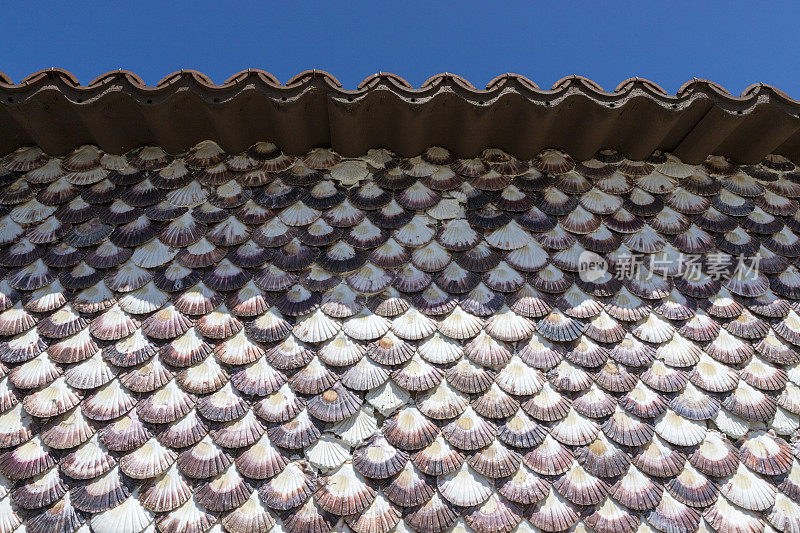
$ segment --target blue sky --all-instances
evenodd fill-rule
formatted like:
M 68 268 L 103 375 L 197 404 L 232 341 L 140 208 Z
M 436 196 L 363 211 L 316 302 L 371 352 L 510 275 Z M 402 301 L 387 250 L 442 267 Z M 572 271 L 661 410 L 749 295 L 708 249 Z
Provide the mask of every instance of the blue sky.
M 397 73 L 417 87 L 432 74 L 446 71 L 462 75 L 481 88 L 498 73 L 517 72 L 548 88 L 563 76 L 577 73 L 591 78 L 609 90 L 628 77 L 639 76 L 653 80 L 672 93 L 693 76 L 715 80 L 737 95 L 752 82 L 769 83 L 800 99 L 799 38 L 800 2 L 614 2 L 510 2 L 486 3 L 463 0 L 459 2 L 184 2 L 16 2 L 0 20 L 0 69 L 16 81 L 37 70 L 54 66 L 70 70 L 84 83 L 109 70 L 124 68 L 137 72 L 149 85 L 181 67 L 200 70 L 219 83 L 237 71 L 250 67 L 266 69 L 283 82 L 307 68 L 325 69 L 338 77 L 345 88 L 354 88 L 365 77 L 381 70 Z

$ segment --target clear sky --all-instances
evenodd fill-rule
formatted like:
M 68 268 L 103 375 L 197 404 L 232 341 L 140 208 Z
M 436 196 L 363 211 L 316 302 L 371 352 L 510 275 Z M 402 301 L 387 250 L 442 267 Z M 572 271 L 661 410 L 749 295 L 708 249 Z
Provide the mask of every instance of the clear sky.
M 354 88 L 362 79 L 378 71 L 394 72 L 416 86 L 435 73 L 446 72 L 460 74 L 481 88 L 496 75 L 507 72 L 521 73 L 546 88 L 565 75 L 587 75 L 609 91 L 626 78 L 638 76 L 653 80 L 672 93 L 692 77 L 708 78 L 721 84 L 737 95 L 751 83 L 764 81 L 800 99 L 800 2 L 717 1 L 491 2 L 273 2 L 59 2 L 7 2 L 0 24 L 0 69 L 16 81 L 37 70 L 57 66 L 73 72 L 83 84 L 109 70 L 124 68 L 136 72 L 150 85 L 179 68 L 199 69 L 219 84 L 236 72 L 249 67 L 267 70 L 283 82 L 305 69 L 321 68 L 337 76 L 345 88 Z

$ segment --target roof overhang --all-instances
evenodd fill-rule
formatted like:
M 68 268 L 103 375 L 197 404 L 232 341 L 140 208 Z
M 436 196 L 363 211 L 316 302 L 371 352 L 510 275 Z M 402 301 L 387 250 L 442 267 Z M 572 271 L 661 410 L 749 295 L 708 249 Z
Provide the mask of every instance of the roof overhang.
M 522 76 L 507 74 L 493 79 L 484 90 L 477 90 L 463 78 L 450 74 L 435 75 L 417 89 L 398 76 L 382 73 L 367 78 L 354 90 L 344 90 L 334 76 L 322 71 L 305 71 L 282 85 L 271 74 L 256 70 L 243 71 L 217 86 L 201 73 L 185 70 L 170 75 L 151 88 L 131 72 L 114 70 L 83 86 L 67 71 L 54 69 L 35 73 L 16 85 L 0 73 L 0 154 L 33 143 L 53 154 L 63 154 L 80 144 L 96 144 L 107 152 L 122 153 L 141 145 L 156 144 L 176 154 L 205 139 L 215 139 L 226 151 L 236 154 L 260 140 L 272 140 L 288 153 L 301 154 L 316 146 L 329 146 L 346 157 L 362 154 L 372 147 L 386 147 L 402 156 L 416 155 L 429 146 L 444 146 L 460 157 L 474 156 L 487 147 L 498 147 L 520 158 L 531 158 L 545 148 L 560 148 L 577 159 L 589 159 L 598 149 L 613 148 L 632 159 L 642 160 L 658 148 L 673 153 L 688 163 L 699 163 L 709 154 L 723 155 L 739 163 L 757 163 L 770 152 L 800 161 L 800 103 L 768 85 L 755 84 L 735 98 L 717 84 L 693 79 L 672 96 L 650 81 L 630 78 L 609 93 L 589 80 L 575 76 L 562 79 L 547 91 Z

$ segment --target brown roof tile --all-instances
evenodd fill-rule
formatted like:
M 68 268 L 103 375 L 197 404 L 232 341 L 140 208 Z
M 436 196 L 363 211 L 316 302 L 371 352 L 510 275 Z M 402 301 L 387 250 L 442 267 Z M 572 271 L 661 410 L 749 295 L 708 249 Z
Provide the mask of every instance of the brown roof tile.
M 58 68 L 35 73 L 16 84 L 0 72 L 0 153 L 35 143 L 53 154 L 65 154 L 78 145 L 92 143 L 112 153 L 125 152 L 142 145 L 159 145 L 171 153 L 182 153 L 203 139 L 212 138 L 231 153 L 241 152 L 257 141 L 269 137 L 290 154 L 301 155 L 318 146 L 328 146 L 348 157 L 362 156 L 371 148 L 386 147 L 403 156 L 413 156 L 432 146 L 444 146 L 460 157 L 475 157 L 487 146 L 495 146 L 526 160 L 548 147 L 558 148 L 583 161 L 602 148 L 613 148 L 633 160 L 643 160 L 656 149 L 668 151 L 695 165 L 711 154 L 725 155 L 739 163 L 756 163 L 772 152 L 800 160 L 800 103 L 770 85 L 754 84 L 737 97 L 711 81 L 694 79 L 686 83 L 673 96 L 651 81 L 632 77 L 609 92 L 585 77 L 567 76 L 545 91 L 527 78 L 509 73 L 497 77 L 480 90 L 459 76 L 447 73 L 433 76 L 416 89 L 396 74 L 378 73 L 365 79 L 355 90 L 344 89 L 335 77 L 321 70 L 308 70 L 281 84 L 272 74 L 256 69 L 241 71 L 219 86 L 198 71 L 184 70 L 171 74 L 149 87 L 136 74 L 121 70 L 106 73 L 84 86 L 70 73 Z

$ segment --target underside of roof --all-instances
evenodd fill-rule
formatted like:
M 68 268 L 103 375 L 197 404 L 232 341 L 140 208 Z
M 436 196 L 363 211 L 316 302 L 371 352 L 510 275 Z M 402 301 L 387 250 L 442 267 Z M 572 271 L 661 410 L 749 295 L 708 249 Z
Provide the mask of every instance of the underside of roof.
M 18 148 L 0 161 L 0 533 L 143 533 L 328 533 L 556 533 L 761 533 L 800 531 L 800 230 L 798 166 L 778 154 L 744 167 L 715 155 L 694 166 L 662 151 L 634 161 L 608 148 L 582 161 L 552 148 L 524 160 L 497 149 L 482 149 L 477 158 L 461 158 L 442 147 L 428 147 L 411 158 L 374 148 L 349 159 L 329 149 L 314 149 L 297 158 L 264 141 L 234 155 L 207 140 L 176 156 L 155 145 L 115 154 L 84 145 L 58 158 L 35 147 Z
M 601 148 L 611 148 L 634 160 L 643 160 L 656 150 L 669 151 L 688 163 L 700 163 L 710 154 L 723 155 L 738 163 L 755 163 L 772 153 L 800 160 L 800 103 L 772 87 L 757 83 L 735 98 L 715 83 L 694 79 L 672 96 L 653 83 L 639 78 L 626 80 L 610 93 L 588 79 L 575 76 L 562 79 L 547 91 L 522 76 L 508 74 L 498 76 L 481 91 L 459 76 L 444 74 L 430 78 L 418 90 L 397 75 L 380 73 L 366 79 L 354 90 L 343 89 L 336 78 L 323 71 L 305 71 L 282 85 L 270 74 L 257 70 L 241 71 L 219 86 L 197 71 L 177 71 L 150 88 L 128 71 L 112 71 L 83 86 L 67 71 L 52 69 L 34 74 L 16 84 L 0 73 L 0 154 L 33 143 L 51 154 L 63 154 L 82 144 L 94 144 L 111 153 L 122 153 L 142 145 L 158 145 L 170 153 L 182 153 L 203 139 L 214 139 L 230 153 L 241 152 L 259 140 L 270 139 L 289 154 L 300 155 L 315 147 L 330 147 L 344 156 L 359 156 L 371 148 L 387 148 L 402 156 L 414 156 L 430 146 L 444 146 L 460 157 L 473 157 L 490 145 L 527 160 L 547 147 L 559 148 L 578 160 L 588 159 Z

